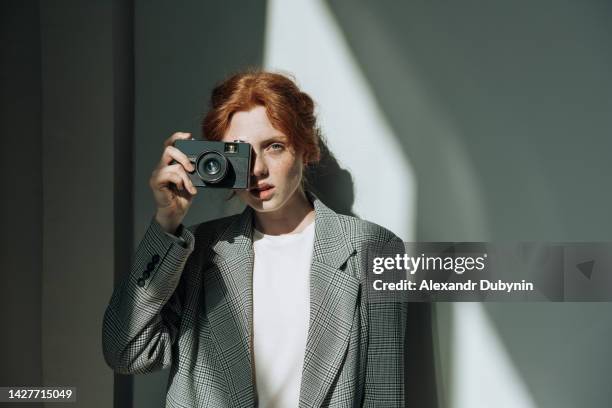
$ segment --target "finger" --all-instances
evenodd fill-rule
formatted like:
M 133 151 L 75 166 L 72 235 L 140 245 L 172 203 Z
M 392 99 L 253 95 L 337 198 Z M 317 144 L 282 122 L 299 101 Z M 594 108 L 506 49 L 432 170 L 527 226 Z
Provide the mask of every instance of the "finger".
M 190 172 L 195 170 L 194 166 L 186 155 L 178 149 L 173 146 L 167 146 L 164 150 L 158 167 L 168 166 L 174 160 L 182 165 L 185 170 Z
M 197 194 L 197 189 L 193 184 L 190 178 L 185 172 L 182 168 L 179 174 L 180 174 L 183 180 L 183 183 L 187 191 L 193 195 Z
M 178 174 L 181 178 L 183 182 L 183 185 L 187 191 L 192 194 L 197 194 L 197 189 L 193 184 L 189 176 L 185 171 L 181 164 L 175 164 L 165 167 L 166 171 L 172 172 Z
M 160 171 L 156 180 L 154 184 L 158 188 L 168 187 L 173 184 L 175 185 L 177 190 L 183 190 L 184 186 L 183 185 L 184 180 L 183 179 L 178 172 L 166 169 Z
M 175 164 L 166 167 L 159 171 L 163 174 L 170 173 L 177 174 L 181 180 L 181 185 L 188 193 L 193 195 L 197 194 L 197 189 L 194 185 L 189 176 L 185 171 L 181 164 Z M 162 175 L 161 178 L 168 178 Z
M 184 190 L 180 190 L 182 191 L 176 191 L 176 195 L 184 199 L 190 203 L 191 203 L 195 195 L 190 193 L 191 192 Z
M 163 142 L 165 147 L 173 145 L 176 140 L 181 139 L 188 139 L 191 137 L 191 133 L 187 132 L 176 132 Z

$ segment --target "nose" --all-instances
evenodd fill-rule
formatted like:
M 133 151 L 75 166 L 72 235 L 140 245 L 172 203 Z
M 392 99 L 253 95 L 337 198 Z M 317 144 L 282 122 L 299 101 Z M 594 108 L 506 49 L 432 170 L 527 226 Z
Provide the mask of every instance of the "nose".
M 265 162 L 262 156 L 253 151 L 252 153 L 253 155 L 252 159 L 253 161 L 252 167 L 252 171 L 251 175 L 255 180 L 265 178 L 267 175 L 268 170 Z

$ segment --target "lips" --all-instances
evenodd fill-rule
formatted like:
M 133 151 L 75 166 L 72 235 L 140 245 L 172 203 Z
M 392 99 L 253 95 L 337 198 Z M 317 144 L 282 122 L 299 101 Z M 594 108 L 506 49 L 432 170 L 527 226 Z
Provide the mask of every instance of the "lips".
M 256 198 L 264 200 L 270 198 L 274 190 L 275 186 L 265 183 L 261 184 L 254 187 L 249 190 L 250 194 L 256 197 Z

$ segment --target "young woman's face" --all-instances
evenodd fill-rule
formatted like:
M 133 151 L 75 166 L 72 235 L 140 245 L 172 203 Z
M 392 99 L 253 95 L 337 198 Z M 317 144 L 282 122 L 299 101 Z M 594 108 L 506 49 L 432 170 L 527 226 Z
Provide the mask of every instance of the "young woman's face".
M 303 170 L 302 155 L 295 152 L 286 135 L 273 127 L 268 118 L 265 107 L 258 106 L 248 111 L 236 112 L 233 116 L 229 127 L 222 140 L 230 142 L 236 140 L 247 142 L 252 145 L 253 151 L 251 173 L 251 188 L 247 190 L 238 190 L 237 195 L 248 205 L 258 212 L 272 212 L 283 208 L 300 188 Z

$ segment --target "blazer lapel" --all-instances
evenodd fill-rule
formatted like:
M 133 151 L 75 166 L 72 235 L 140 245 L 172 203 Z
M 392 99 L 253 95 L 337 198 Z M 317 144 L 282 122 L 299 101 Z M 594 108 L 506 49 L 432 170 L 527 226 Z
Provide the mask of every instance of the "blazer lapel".
M 205 274 L 206 293 L 205 300 L 213 339 L 220 354 L 233 406 L 255 406 L 255 393 L 253 385 L 253 368 L 250 349 L 252 314 L 252 275 L 254 256 L 252 245 L 252 211 L 248 206 L 244 212 L 231 223 L 212 247 L 215 253 L 212 260 L 213 265 Z
M 348 244 L 336 213 L 325 206 L 315 197 L 311 195 L 315 208 L 315 235 L 310 280 L 310 316 L 300 395 L 300 406 L 321 406 L 339 372 L 348 344 L 359 291 L 359 280 L 341 268 L 350 256 L 354 254 L 354 249 Z

